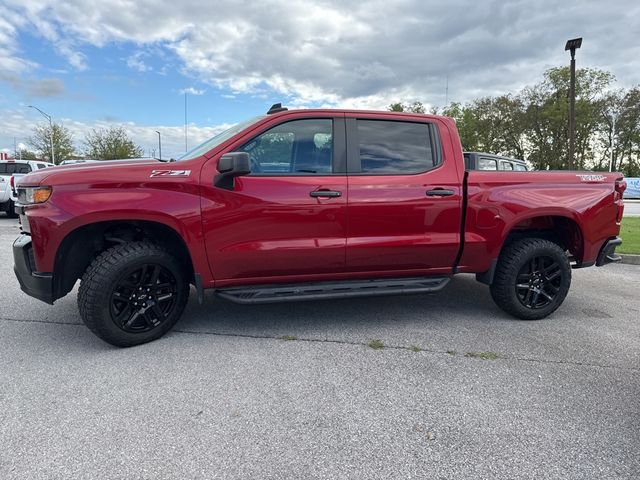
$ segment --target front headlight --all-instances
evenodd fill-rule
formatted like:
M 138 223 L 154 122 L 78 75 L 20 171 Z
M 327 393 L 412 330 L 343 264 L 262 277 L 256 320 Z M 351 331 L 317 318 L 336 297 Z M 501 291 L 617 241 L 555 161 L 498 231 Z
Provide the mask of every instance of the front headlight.
M 37 204 L 46 202 L 50 198 L 52 191 L 51 187 L 47 186 L 38 186 L 36 187 L 20 187 L 18 191 L 18 202 L 22 204 Z

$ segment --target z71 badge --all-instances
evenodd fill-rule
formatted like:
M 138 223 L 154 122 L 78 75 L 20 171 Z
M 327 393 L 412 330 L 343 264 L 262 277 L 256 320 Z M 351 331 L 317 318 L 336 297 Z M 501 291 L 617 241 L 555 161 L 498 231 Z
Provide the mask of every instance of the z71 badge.
M 189 170 L 152 170 L 150 177 L 188 177 L 192 171 Z

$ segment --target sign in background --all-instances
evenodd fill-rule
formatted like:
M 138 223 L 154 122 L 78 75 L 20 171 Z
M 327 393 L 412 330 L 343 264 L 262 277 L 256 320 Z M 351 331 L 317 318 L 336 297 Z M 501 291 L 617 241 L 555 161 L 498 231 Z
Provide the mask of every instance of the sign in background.
M 625 198 L 633 198 L 640 199 L 640 178 L 625 178 L 627 185 L 624 195 Z

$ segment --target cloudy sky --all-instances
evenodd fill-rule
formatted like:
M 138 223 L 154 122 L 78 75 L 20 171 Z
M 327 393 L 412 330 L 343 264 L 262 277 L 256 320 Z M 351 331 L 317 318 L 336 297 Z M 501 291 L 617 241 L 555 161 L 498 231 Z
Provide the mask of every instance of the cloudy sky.
M 544 69 L 568 63 L 569 55 L 563 50 L 566 39 L 584 36 L 583 48 L 578 52 L 578 65 L 605 69 L 616 75 L 618 87 L 640 84 L 640 3 L 633 1 L 582 1 L 372 0 L 368 1 L 290 0 L 235 1 L 171 0 L 56 0 L 0 0 L 0 148 L 13 150 L 14 136 L 18 143 L 25 142 L 34 124 L 44 119 L 27 105 L 37 106 L 71 129 L 79 146 L 87 129 L 123 124 L 134 140 L 148 151 L 157 145 L 156 129 L 163 133 L 163 155 L 179 155 L 184 149 L 184 100 L 187 91 L 188 142 L 191 147 L 226 126 L 265 111 L 274 102 L 301 107 L 327 106 L 383 109 L 395 100 L 417 101 L 443 107 L 448 77 L 449 101 L 466 101 L 480 96 L 511 93 L 540 80 Z

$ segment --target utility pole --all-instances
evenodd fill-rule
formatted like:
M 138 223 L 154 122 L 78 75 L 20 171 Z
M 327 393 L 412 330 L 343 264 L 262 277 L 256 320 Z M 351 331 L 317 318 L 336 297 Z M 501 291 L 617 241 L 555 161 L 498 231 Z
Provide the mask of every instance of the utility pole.
M 155 132 L 158 134 L 159 154 L 159 159 L 162 160 L 161 140 L 161 133 L 158 131 Z
M 48 119 L 50 126 L 50 133 L 51 153 L 51 163 L 55 164 L 54 146 L 53 137 L 53 128 L 52 117 L 41 110 L 35 106 L 29 105 L 28 107 L 36 110 L 41 113 L 44 117 Z
M 445 109 L 447 108 L 448 104 L 448 93 L 449 89 L 448 74 L 446 77 L 445 100 Z
M 612 171 L 614 156 L 614 151 L 615 131 L 617 118 L 614 116 L 612 116 L 612 124 L 611 139 L 611 143 L 610 148 L 611 148 L 609 164 L 609 172 L 613 172 Z
M 569 170 L 573 169 L 575 157 L 575 131 L 576 127 L 575 114 L 575 53 L 576 49 L 580 48 L 582 43 L 582 38 L 576 38 L 567 41 L 565 48 L 565 51 L 569 50 L 571 55 L 570 70 L 571 70 L 569 99 L 570 103 L 569 108 L 569 155 L 568 162 Z
M 184 125 L 185 145 L 185 151 L 186 153 L 188 149 L 187 136 L 187 92 L 185 89 L 184 96 Z

